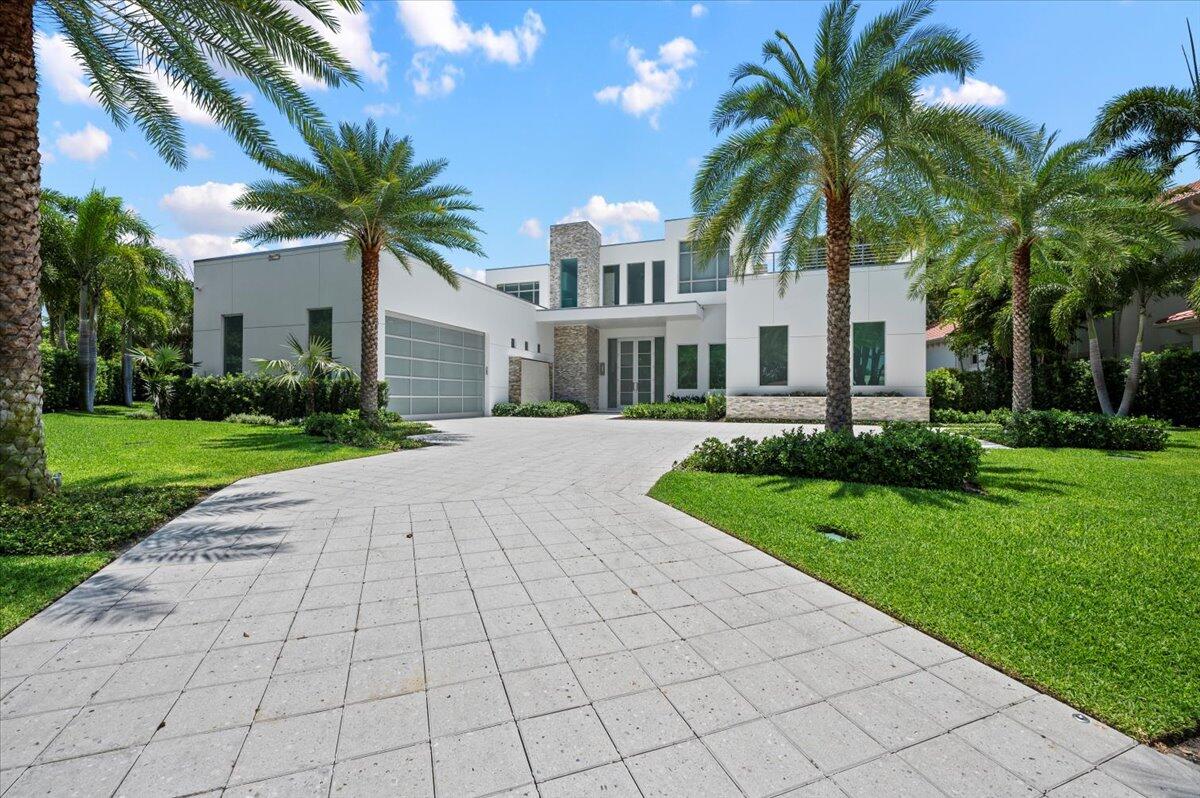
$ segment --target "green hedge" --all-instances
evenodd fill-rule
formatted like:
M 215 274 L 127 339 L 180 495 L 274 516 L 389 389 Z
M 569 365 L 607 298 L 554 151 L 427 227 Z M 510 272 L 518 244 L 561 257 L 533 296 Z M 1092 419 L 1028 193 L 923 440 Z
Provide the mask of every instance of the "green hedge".
M 723 394 L 709 394 L 702 399 L 679 401 L 672 401 L 664 403 L 643 403 L 625 406 L 622 410 L 622 417 L 633 419 L 702 420 L 715 421 L 724 418 L 726 411 L 726 400 Z
M 1017 447 L 1066 447 L 1111 450 L 1157 451 L 1164 449 L 1169 434 L 1165 422 L 1144 417 L 1121 417 L 1048 410 L 1012 413 L 1003 427 L 1004 442 Z
M 263 377 L 248 375 L 226 375 L 222 376 L 194 376 L 179 381 L 175 386 L 163 416 L 174 419 L 222 420 L 231 415 L 266 415 L 282 421 L 305 416 L 305 392 L 297 386 L 281 386 Z M 320 381 L 317 388 L 316 412 L 340 413 L 359 407 L 359 379 L 353 378 Z M 379 382 L 379 406 L 386 407 L 387 383 Z
M 1200 358 L 1200 353 L 1179 349 L 1144 354 L 1142 374 L 1133 407 L 1134 413 L 1164 420 L 1179 426 L 1200 426 Z M 926 385 L 932 408 L 968 412 L 997 410 L 1011 407 L 1011 373 L 990 368 L 982 371 L 963 372 L 947 369 L 935 369 L 927 373 Z M 1053 409 L 1086 413 L 1098 412 L 1099 408 L 1089 363 L 1085 360 L 1036 363 L 1033 372 L 1033 408 L 1038 409 Z M 1113 405 L 1120 404 L 1129 360 L 1104 360 L 1106 382 Z
M 982 449 L 978 442 L 965 436 L 931 430 L 921 425 L 896 423 L 885 425 L 881 433 L 855 435 L 845 432 L 820 431 L 809 434 L 799 428 L 758 441 L 742 436 L 727 444 L 715 438 L 706 439 L 680 464 L 681 468 L 700 471 L 830 479 L 849 482 L 960 490 L 977 482 Z
M 931 422 L 937 424 L 981 424 L 988 423 L 1003 424 L 1007 422 L 1012 413 L 1010 409 L 1004 408 L 988 411 L 963 411 L 944 408 L 931 410 Z
M 43 412 L 80 409 L 82 405 L 83 387 L 77 352 L 44 345 L 40 348 L 41 360 L 41 378 L 43 389 Z M 120 404 L 123 400 L 120 359 L 108 360 L 100 358 L 97 362 L 96 404 Z
M 494 405 L 492 409 L 492 416 L 549 417 L 562 417 L 590 412 L 590 407 L 585 403 L 571 400 L 561 401 L 554 401 L 523 403 L 501 402 Z

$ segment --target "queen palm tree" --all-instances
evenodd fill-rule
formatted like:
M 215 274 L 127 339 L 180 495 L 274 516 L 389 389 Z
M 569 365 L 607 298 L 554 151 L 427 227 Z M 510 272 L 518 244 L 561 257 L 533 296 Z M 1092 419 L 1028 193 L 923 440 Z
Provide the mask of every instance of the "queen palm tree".
M 105 295 L 105 314 L 116 319 L 120 329 L 120 344 L 122 355 L 123 401 L 126 406 L 133 406 L 133 371 L 135 339 L 160 340 L 167 334 L 171 323 L 169 312 L 170 297 L 163 283 L 182 277 L 182 271 L 174 257 L 153 247 L 145 247 L 130 257 L 117 261 L 107 275 Z
M 458 287 L 458 276 L 437 248 L 455 249 L 483 255 L 476 233 L 480 230 L 469 214 L 480 209 L 469 200 L 470 192 L 462 186 L 434 183 L 449 164 L 444 159 L 416 162 L 410 139 L 379 131 L 372 119 L 364 127 L 344 122 L 335 132 L 314 132 L 305 136 L 313 160 L 281 155 L 266 158 L 265 163 L 283 179 L 257 181 L 234 203 L 235 207 L 270 213 L 272 218 L 243 230 L 241 239 L 259 244 L 315 237 L 346 237 L 347 252 L 360 258 L 362 283 L 360 412 L 366 420 L 378 416 L 378 286 L 380 253 L 386 249 L 410 272 L 414 262 L 430 268 L 452 286 Z
M 0 4 L 0 197 L 0 224 L 6 233 L 0 237 L 0 462 L 0 498 L 18 500 L 37 498 L 56 486 L 45 466 L 40 377 L 40 170 L 34 16 L 66 37 L 78 54 L 77 60 L 91 84 L 93 95 L 117 127 L 125 128 L 132 119 L 167 163 L 180 168 L 187 160 L 182 126 L 165 93 L 165 86 L 180 92 L 208 114 L 254 156 L 273 150 L 268 131 L 224 73 L 244 77 L 294 124 L 306 130 L 322 123 L 320 111 L 297 86 L 296 75 L 307 75 L 334 86 L 359 79 L 327 40 L 290 9 L 304 9 L 323 27 L 337 31 L 334 6 L 357 11 L 360 0 L 240 0 L 236 3 L 181 0 L 6 0 Z
M 746 63 L 732 71 L 733 86 L 719 99 L 711 120 L 715 132 L 734 131 L 705 158 L 692 186 L 692 202 L 696 215 L 692 234 L 702 255 L 710 257 L 740 234 L 731 259 L 731 273 L 739 279 L 764 260 L 764 253 L 781 240 L 777 264 L 781 294 L 796 274 L 807 267 L 813 247 L 824 248 L 827 279 L 826 427 L 841 431 L 852 427 L 850 351 L 850 260 L 855 239 L 878 244 L 897 226 L 928 206 L 928 189 L 951 164 L 969 154 L 980 130 L 1017 131 L 1022 127 L 1002 111 L 929 105 L 921 101 L 920 82 L 942 72 L 962 79 L 980 63 L 979 50 L 970 39 L 942 26 L 924 24 L 933 7 L 931 2 L 912 0 L 878 16 L 854 35 L 858 4 L 840 0 L 825 7 L 818 26 L 813 58 L 807 63 L 787 36 L 779 31 L 762 46 L 764 64 Z

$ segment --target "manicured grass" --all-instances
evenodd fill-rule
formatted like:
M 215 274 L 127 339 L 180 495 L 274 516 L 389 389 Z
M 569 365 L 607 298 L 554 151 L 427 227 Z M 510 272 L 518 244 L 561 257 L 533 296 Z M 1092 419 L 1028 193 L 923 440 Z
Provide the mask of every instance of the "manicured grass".
M 0 560 L 0 634 L 5 633 L 105 564 L 119 549 L 191 506 L 206 492 L 248 476 L 380 453 L 385 449 L 367 449 L 328 443 L 292 427 L 262 427 L 220 422 L 128 419 L 125 408 L 102 407 L 93 415 L 78 413 L 52 413 L 45 416 L 49 467 L 63 474 L 63 489 L 58 495 L 33 505 L 0 505 Z M 426 431 L 425 425 L 412 425 L 406 432 Z
M 651 495 L 734 535 L 1042 689 L 1140 739 L 1171 739 L 1200 727 L 1200 437 L 1200 432 L 1173 432 L 1166 452 L 1117 456 L 1103 451 L 1029 449 L 985 452 L 980 474 L 985 495 L 809 480 L 672 471 L 660 478 Z M 850 542 L 833 542 L 815 531 L 824 525 L 845 529 L 858 537 Z

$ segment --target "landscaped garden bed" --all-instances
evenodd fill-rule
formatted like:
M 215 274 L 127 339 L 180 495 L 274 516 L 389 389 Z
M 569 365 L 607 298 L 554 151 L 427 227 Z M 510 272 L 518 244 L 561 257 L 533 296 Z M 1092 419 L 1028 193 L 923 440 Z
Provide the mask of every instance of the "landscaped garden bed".
M 494 405 L 492 409 L 492 416 L 541 417 L 562 417 L 590 412 L 590 408 L 584 402 L 555 400 L 551 401 L 520 403 L 501 402 Z
M 726 411 L 726 400 L 723 394 L 709 394 L 705 396 L 686 399 L 674 399 L 668 402 L 642 403 L 624 406 L 621 411 L 622 417 L 630 419 L 644 419 L 718 421 L 724 418 Z
M 674 470 L 660 478 L 650 495 L 734 535 L 1142 740 L 1170 739 L 1194 733 L 1200 723 L 1200 618 L 1195 611 L 1200 595 L 1200 431 L 1172 432 L 1164 451 L 1114 456 L 1110 452 L 1067 448 L 985 451 L 978 472 L 981 493 L 894 487 L 823 479 Z M 821 533 L 830 529 L 845 531 L 846 542 L 833 542 Z

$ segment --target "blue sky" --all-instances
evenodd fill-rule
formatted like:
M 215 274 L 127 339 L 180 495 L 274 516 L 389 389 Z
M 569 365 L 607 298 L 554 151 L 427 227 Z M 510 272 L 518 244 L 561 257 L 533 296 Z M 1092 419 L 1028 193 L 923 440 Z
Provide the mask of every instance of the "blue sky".
M 660 236 L 662 219 L 689 215 L 689 187 L 697 162 L 716 140 L 707 124 L 712 107 L 737 62 L 757 59 L 762 41 L 781 28 L 807 55 L 821 4 L 775 2 L 488 2 L 400 3 L 368 0 L 363 15 L 346 21 L 336 42 L 363 74 L 363 88 L 311 89 L 331 121 L 377 118 L 380 124 L 413 137 L 419 158 L 448 158 L 447 179 L 470 187 L 481 211 L 486 259 L 456 254 L 451 259 L 464 270 L 544 261 L 547 225 L 568 217 L 593 219 L 608 241 Z M 972 83 L 963 87 L 948 79 L 931 82 L 932 96 L 950 101 L 966 98 L 998 105 L 1070 137 L 1085 135 L 1101 103 L 1126 89 L 1147 84 L 1182 84 L 1186 75 L 1180 49 L 1191 4 L 1164 2 L 957 2 L 940 4 L 933 19 L 975 37 L 985 58 Z M 135 129 L 119 131 L 94 104 L 64 41 L 51 29 L 38 39 L 44 184 L 74 194 L 98 186 L 120 195 L 153 223 L 164 243 L 186 260 L 238 251 L 233 239 L 247 218 L 228 208 L 243 183 L 262 177 L 264 172 L 195 109 L 182 108 L 192 157 L 187 169 L 176 172 L 161 162 Z M 268 103 L 257 97 L 253 106 L 266 118 L 283 149 L 300 150 L 300 140 Z M 891 4 L 866 2 L 859 18 L 866 18 Z M 1178 173 L 1181 181 L 1198 177 L 1194 162 Z

